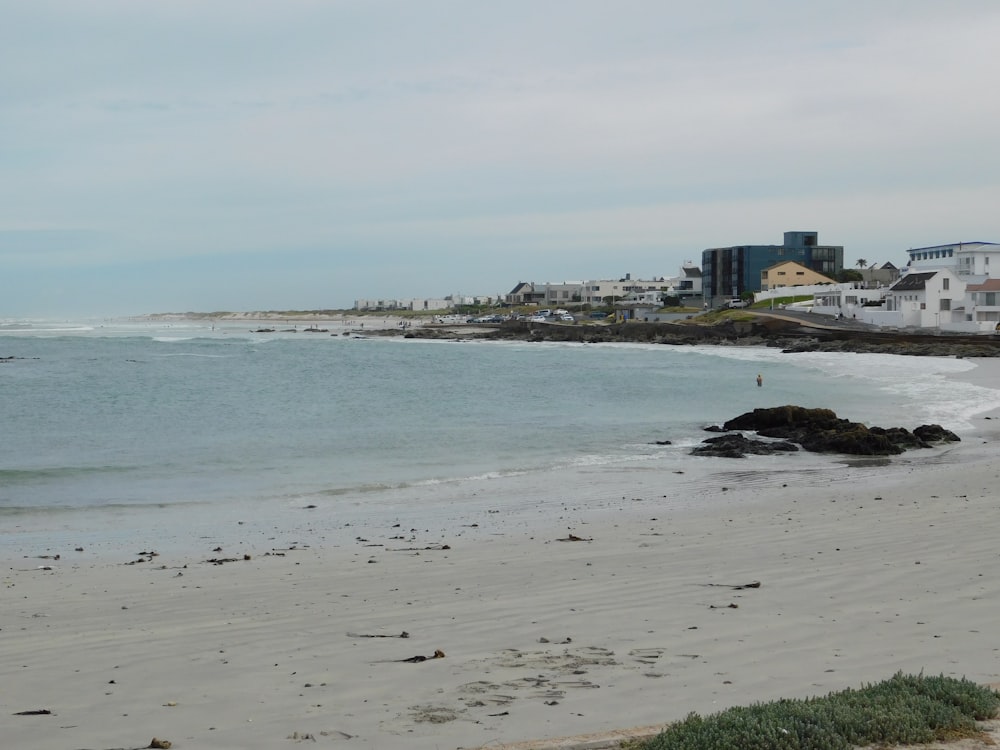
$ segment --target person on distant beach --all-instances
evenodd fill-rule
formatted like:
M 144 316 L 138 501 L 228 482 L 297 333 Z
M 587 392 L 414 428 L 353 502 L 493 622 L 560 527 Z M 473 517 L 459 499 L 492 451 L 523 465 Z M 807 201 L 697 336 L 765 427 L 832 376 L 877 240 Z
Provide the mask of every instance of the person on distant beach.
M 758 387 L 762 387 L 763 379 L 761 374 L 758 374 L 756 379 L 757 385 Z

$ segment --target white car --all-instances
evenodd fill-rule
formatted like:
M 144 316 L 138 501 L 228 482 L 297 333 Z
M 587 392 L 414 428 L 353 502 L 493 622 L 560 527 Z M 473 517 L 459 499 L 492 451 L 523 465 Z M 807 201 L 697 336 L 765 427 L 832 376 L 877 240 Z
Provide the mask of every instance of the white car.
M 527 322 L 539 322 L 543 323 L 548 322 L 549 318 L 546 316 L 537 314 L 529 317 Z

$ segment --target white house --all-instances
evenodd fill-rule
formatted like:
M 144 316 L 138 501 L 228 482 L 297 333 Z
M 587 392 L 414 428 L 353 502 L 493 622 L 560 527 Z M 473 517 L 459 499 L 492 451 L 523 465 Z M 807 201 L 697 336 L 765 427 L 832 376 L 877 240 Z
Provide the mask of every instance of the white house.
M 840 315 L 847 318 L 874 325 L 899 327 L 902 323 L 902 317 L 897 313 L 885 313 L 884 300 L 887 289 L 867 288 L 862 284 L 842 283 L 824 287 L 814 294 L 813 312 L 833 316 Z
M 606 304 L 606 300 L 612 303 L 619 301 L 630 294 L 653 290 L 659 290 L 661 283 L 656 280 L 648 281 L 631 279 L 631 274 L 626 274 L 624 278 L 619 279 L 591 280 L 583 282 L 582 295 L 582 302 L 594 305 L 601 305 Z M 663 284 L 664 290 L 667 285 Z
M 584 292 L 585 282 L 579 281 L 565 281 L 560 284 L 548 284 L 544 285 L 544 303 L 549 306 L 564 306 L 572 304 L 582 304 L 584 301 Z
M 997 332 L 1000 321 L 1000 278 L 981 278 L 975 283 L 967 283 L 965 306 L 966 318 L 979 332 L 990 333 Z
M 996 305 L 996 290 L 990 274 L 1000 277 L 1000 244 L 978 241 L 912 249 L 908 251 L 910 259 L 903 276 L 892 288 L 893 304 L 907 322 L 903 325 L 916 325 L 950 331 L 994 333 L 1000 318 L 1000 306 Z M 941 297 L 933 298 L 938 286 L 946 283 L 949 287 L 940 289 Z M 926 276 L 939 271 L 937 276 Z
M 616 279 L 573 281 L 564 281 L 560 283 L 528 284 L 522 282 L 508 296 L 508 300 L 517 305 L 519 299 L 526 303 L 530 300 L 546 306 L 564 306 L 578 304 L 587 304 L 599 306 L 642 295 L 658 300 L 665 294 L 675 294 L 679 296 L 699 296 L 701 292 L 701 280 L 700 269 L 685 266 L 682 270 L 682 276 L 670 279 L 661 277 L 648 280 L 634 279 L 627 273 L 624 278 Z
M 402 310 L 415 311 L 422 311 L 450 309 L 453 305 L 450 299 L 415 298 L 417 299 L 357 299 L 354 303 L 354 309 L 360 311 L 398 311 Z
M 899 325 L 906 326 L 960 330 L 964 328 L 966 279 L 960 278 L 951 268 L 939 268 L 934 270 L 909 272 L 887 290 L 885 297 L 885 311 L 899 313 Z

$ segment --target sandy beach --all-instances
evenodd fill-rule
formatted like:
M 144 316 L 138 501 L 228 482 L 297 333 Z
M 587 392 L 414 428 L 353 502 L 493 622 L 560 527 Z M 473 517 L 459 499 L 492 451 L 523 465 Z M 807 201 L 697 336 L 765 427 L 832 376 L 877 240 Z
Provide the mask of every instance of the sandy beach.
M 995 452 L 996 415 L 984 416 L 959 446 L 909 453 L 890 462 L 847 462 L 842 471 L 774 473 L 764 459 L 693 461 L 683 480 L 713 501 L 665 510 L 660 498 L 679 479 L 668 472 L 576 472 L 559 507 L 533 516 L 505 514 L 498 484 L 496 506 L 477 504 L 444 523 L 356 528 L 348 545 L 329 532 L 337 523 L 317 508 L 308 527 L 243 544 L 234 528 L 220 545 L 206 539 L 203 555 L 163 548 L 4 548 L 0 611 L 0 733 L 4 746 L 44 750 L 138 748 L 158 737 L 176 748 L 275 748 L 305 743 L 344 748 L 471 748 L 653 725 L 756 701 L 817 695 L 884 679 L 901 670 L 1000 682 L 999 498 Z M 968 379 L 996 384 L 1000 366 L 987 360 Z M 574 501 L 582 487 L 604 500 L 589 507 Z

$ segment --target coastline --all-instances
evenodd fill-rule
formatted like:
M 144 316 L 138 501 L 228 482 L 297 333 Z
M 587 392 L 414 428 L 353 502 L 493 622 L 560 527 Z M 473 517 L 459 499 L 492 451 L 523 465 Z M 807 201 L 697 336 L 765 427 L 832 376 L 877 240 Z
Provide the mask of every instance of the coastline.
M 352 544 L 335 541 L 335 519 L 316 514 L 297 526 L 273 529 L 252 548 L 239 546 L 239 528 L 206 542 L 203 556 L 181 555 L 166 547 L 144 556 L 125 542 L 95 550 L 38 549 L 35 555 L 3 559 L 0 661 L 8 689 L 0 693 L 0 734 L 18 747 L 138 747 L 156 736 L 178 747 L 265 748 L 307 737 L 345 747 L 464 748 L 649 725 L 756 701 L 821 694 L 886 678 L 898 670 L 964 676 L 982 683 L 1000 682 L 1000 652 L 991 641 L 1000 610 L 994 531 L 1000 518 L 989 442 L 1000 427 L 986 414 L 959 446 L 909 453 L 879 465 L 851 461 L 775 474 L 767 461 L 693 460 L 683 477 L 655 468 L 567 472 L 566 493 L 536 510 L 524 505 L 508 514 L 503 498 L 523 495 L 530 479 L 484 480 L 480 485 L 440 489 L 453 502 L 431 520 L 351 528 Z M 1000 374 L 1000 362 L 984 360 L 955 379 L 991 386 Z M 692 502 L 668 507 L 657 500 L 683 486 Z M 53 711 L 51 716 L 14 716 L 36 708 Z M 445 658 L 408 662 L 441 649 Z
M 948 380 L 970 384 L 994 390 L 1000 389 L 1000 366 L 991 358 L 969 358 L 977 366 L 965 372 L 954 375 L 948 376 Z M 1000 434 L 1000 412 L 1000 408 L 985 411 L 980 415 L 985 422 L 980 422 L 986 433 L 992 436 Z M 995 430 L 991 430 L 989 423 L 996 420 Z

